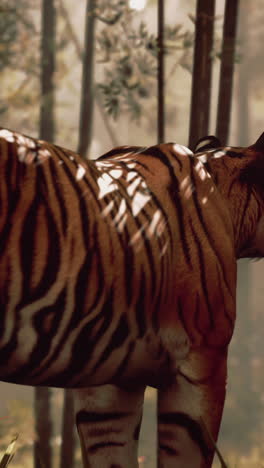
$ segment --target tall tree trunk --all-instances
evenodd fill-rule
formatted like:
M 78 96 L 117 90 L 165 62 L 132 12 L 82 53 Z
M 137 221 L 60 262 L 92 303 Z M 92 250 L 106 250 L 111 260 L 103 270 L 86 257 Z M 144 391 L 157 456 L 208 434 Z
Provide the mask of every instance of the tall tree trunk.
M 158 0 L 158 114 L 157 118 L 158 124 L 158 143 L 164 142 L 165 136 L 165 117 L 164 86 L 164 0 Z
M 82 85 L 81 96 L 79 132 L 78 152 L 81 156 L 85 157 L 88 151 L 91 142 L 92 134 L 93 104 L 94 99 L 93 98 L 94 93 L 93 86 L 93 73 L 94 51 L 95 20 L 96 0 L 87 0 L 86 8 L 85 27 L 84 52 L 83 57 Z
M 55 21 L 56 13 L 54 4 L 54 0 L 42 0 L 42 28 L 41 51 L 41 101 L 40 110 L 39 133 L 41 139 L 53 141 L 54 137 L 54 88 L 55 54 Z M 43 387 L 36 387 L 34 395 L 35 429 L 36 433 L 36 439 L 34 445 L 34 468 L 52 468 L 52 462 L 51 440 L 52 430 L 50 400 L 50 389 Z
M 96 0 L 87 0 L 86 7 L 85 30 L 83 60 L 82 81 L 79 128 L 79 132 L 78 147 L 77 151 L 81 156 L 85 158 L 90 146 L 92 137 L 93 103 L 94 94 L 93 83 L 94 40 L 95 28 L 95 17 L 94 13 L 96 6 Z M 65 390 L 64 393 L 63 419 L 62 424 L 62 441 L 60 465 L 61 468 L 74 466 L 74 412 L 72 395 L 70 390 Z M 80 51 L 79 43 L 77 41 L 77 49 Z
M 42 0 L 42 28 L 41 51 L 41 98 L 40 113 L 39 134 L 41 139 L 46 139 L 52 142 L 54 139 L 55 126 L 54 121 L 54 87 L 55 57 L 56 50 L 55 37 L 55 22 L 56 12 L 54 4 L 54 0 Z
M 250 296 L 251 288 L 251 267 L 252 263 L 247 259 L 238 261 L 238 277 L 237 300 L 237 326 L 235 354 L 242 370 L 237 372 L 240 376 L 240 381 L 238 382 L 237 397 L 238 407 L 244 409 L 245 426 L 247 429 L 245 436 L 244 445 L 249 446 L 249 441 L 252 430 L 256 430 L 256 422 L 254 412 L 256 400 L 253 405 L 252 395 L 254 394 L 254 386 L 251 366 L 252 360 L 252 350 L 251 346 L 254 330 Z M 237 99 L 238 107 L 237 111 L 238 121 L 238 146 L 249 146 L 249 81 L 248 58 L 250 53 L 248 31 L 248 17 L 249 13 L 248 2 L 243 2 L 240 9 L 240 18 L 238 31 L 242 49 L 244 53 L 241 64 L 238 66 L 237 95 Z
M 228 133 L 230 125 L 231 104 L 232 98 L 233 75 L 234 65 L 235 51 L 236 31 L 238 11 L 239 4 L 239 0 L 234 0 L 230 1 L 226 0 L 224 19 L 223 38 L 220 77 L 218 105 L 217 117 L 216 134 L 223 145 L 227 144 L 228 138 Z
M 192 79 L 191 115 L 190 122 L 189 143 L 189 147 L 193 149 L 198 139 L 208 134 L 209 121 L 210 115 L 211 87 L 212 61 L 213 33 L 214 26 L 215 0 L 197 0 L 196 17 L 195 38 L 194 59 Z
M 109 137 L 112 146 L 120 146 L 118 139 L 109 121 L 109 117 L 105 109 L 103 103 L 102 105 L 100 94 L 95 87 L 94 93 L 95 103 L 96 104 L 102 120 L 105 126 L 106 131 Z M 75 48 L 77 55 L 81 61 L 83 59 L 83 52 L 82 47 L 76 34 L 71 23 L 68 12 L 64 4 L 64 0 L 59 0 L 59 5 L 61 13 L 65 21 L 66 25 L 68 29 L 69 36 Z
M 72 468 L 74 465 L 75 438 L 74 435 L 74 415 L 73 398 L 70 389 L 66 389 L 64 392 L 63 421 L 62 419 L 62 440 L 60 462 L 60 468 Z
M 248 3 L 242 1 L 239 18 L 238 35 L 240 40 L 243 53 L 242 60 L 237 69 L 237 114 L 238 118 L 237 122 L 238 132 L 238 145 L 245 146 L 249 145 L 249 88 L 250 90 L 249 81 L 249 69 L 248 60 L 250 51 L 248 45 L 249 41 L 248 32 L 248 20 L 247 16 L 249 13 Z
M 36 436 L 34 444 L 34 468 L 52 468 L 52 454 L 50 441 L 51 441 L 52 428 L 50 412 L 50 390 L 45 387 L 38 387 L 35 389 L 34 400 L 35 426 Z

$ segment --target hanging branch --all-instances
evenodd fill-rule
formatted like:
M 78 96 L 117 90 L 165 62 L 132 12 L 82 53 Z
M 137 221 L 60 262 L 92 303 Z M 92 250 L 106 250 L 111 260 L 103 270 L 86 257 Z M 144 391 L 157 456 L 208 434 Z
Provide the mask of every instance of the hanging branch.
M 222 51 L 220 77 L 219 92 L 217 117 L 216 134 L 224 146 L 227 142 L 230 123 L 231 105 L 233 79 L 235 49 L 236 31 L 238 11 L 239 4 L 239 0 L 234 0 L 230 1 L 226 0 L 224 19 L 223 36 Z
M 165 125 L 165 121 L 164 116 L 165 116 L 164 101 L 164 0 L 158 0 L 158 37 L 157 41 L 158 47 L 158 113 L 157 117 L 158 125 L 158 143 L 164 142 Z
M 195 37 L 194 60 L 192 80 L 191 112 L 189 138 L 189 148 L 194 148 L 197 141 L 202 137 L 208 134 L 210 111 L 211 89 L 212 56 L 213 40 L 213 33 L 215 6 L 215 0 L 197 0 L 196 17 Z

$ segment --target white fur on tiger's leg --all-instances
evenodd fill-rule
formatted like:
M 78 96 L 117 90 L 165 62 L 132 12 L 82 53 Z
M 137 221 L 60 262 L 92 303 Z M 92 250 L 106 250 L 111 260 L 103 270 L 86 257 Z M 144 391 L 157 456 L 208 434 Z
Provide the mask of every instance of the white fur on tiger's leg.
M 75 409 L 76 423 L 82 448 L 83 462 L 85 468 L 134 468 L 138 467 L 137 456 L 138 442 L 143 406 L 145 386 L 143 387 L 129 391 L 113 385 L 98 386 L 73 390 Z
M 158 468 L 211 468 L 214 454 L 214 447 L 211 441 L 217 439 L 224 403 L 226 382 L 226 352 L 222 350 L 222 355 L 214 356 L 218 353 L 209 352 L 207 356 L 208 362 L 199 356 L 194 356 L 191 365 L 182 366 L 173 384 L 168 387 L 158 391 Z M 193 372 L 189 371 L 192 367 Z

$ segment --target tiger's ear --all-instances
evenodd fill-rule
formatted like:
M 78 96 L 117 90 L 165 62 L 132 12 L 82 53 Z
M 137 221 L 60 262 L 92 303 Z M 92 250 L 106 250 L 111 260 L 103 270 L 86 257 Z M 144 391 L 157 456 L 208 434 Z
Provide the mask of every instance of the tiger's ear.
M 263 132 L 258 139 L 251 147 L 252 148 L 256 151 L 261 152 L 263 152 L 264 154 L 264 132 Z
M 204 137 L 200 138 L 196 144 L 194 149 L 194 153 L 196 153 L 209 150 L 218 148 L 222 146 L 220 140 L 216 137 L 212 135 L 211 135 Z
M 264 187 L 264 182 L 263 178 L 264 170 L 264 133 L 262 133 L 255 143 L 248 148 L 253 151 L 252 152 L 250 160 L 248 164 L 241 170 L 240 177 L 240 182 L 245 182 L 251 186 L 253 185 L 263 193 Z

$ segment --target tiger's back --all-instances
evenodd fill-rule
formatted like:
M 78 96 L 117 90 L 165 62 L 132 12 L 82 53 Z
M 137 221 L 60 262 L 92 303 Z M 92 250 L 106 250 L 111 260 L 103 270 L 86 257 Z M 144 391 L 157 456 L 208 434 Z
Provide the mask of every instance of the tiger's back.
M 224 264 L 223 258 L 232 256 L 232 230 L 228 210 L 223 207 L 221 196 L 211 178 L 200 162 L 180 145 L 169 144 L 151 148 L 120 148 L 96 161 L 84 161 L 72 152 L 10 132 L 5 131 L 0 144 L 7 161 L 2 164 L 11 169 L 7 183 L 7 198 L 3 194 L 1 204 L 10 206 L 4 220 L 1 263 L 2 328 L 0 357 L 2 378 L 14 382 L 63 386 L 78 386 L 139 379 L 156 386 L 169 372 L 173 354 L 177 365 L 177 356 L 188 355 L 191 341 L 197 346 L 210 341 L 226 343 L 231 336 L 233 321 L 232 312 L 224 319 L 212 312 L 216 292 L 208 290 L 207 281 L 234 282 L 229 261 Z M 193 316 L 184 312 L 193 309 L 197 301 L 201 310 L 207 306 L 207 314 Z M 206 240 L 201 245 L 201 230 Z M 179 331 L 171 336 L 171 329 Z M 211 204 L 214 208 L 213 218 Z

